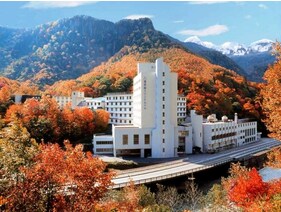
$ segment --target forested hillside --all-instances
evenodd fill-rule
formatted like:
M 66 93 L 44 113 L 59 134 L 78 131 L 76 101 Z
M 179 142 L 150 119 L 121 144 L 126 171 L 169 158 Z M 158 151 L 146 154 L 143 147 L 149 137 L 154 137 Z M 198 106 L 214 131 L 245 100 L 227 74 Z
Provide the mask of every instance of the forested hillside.
M 153 62 L 159 57 L 164 57 L 164 62 L 168 64 L 171 70 L 178 73 L 179 85 L 179 92 L 188 97 L 188 109 L 195 109 L 201 113 L 206 115 L 212 113 L 216 113 L 220 116 L 225 115 L 230 115 L 237 111 L 239 114 L 259 118 L 259 105 L 255 103 L 254 99 L 258 91 L 258 84 L 249 82 L 243 77 L 234 72 L 210 63 L 206 60 L 189 53 L 184 50 L 179 48 L 159 49 L 154 49 L 144 53 L 140 53 L 134 48 L 123 48 L 118 54 L 113 57 L 107 62 L 95 68 L 89 73 L 82 76 L 74 80 L 61 81 L 48 88 L 47 92 L 52 94 L 61 95 L 70 95 L 71 90 L 79 89 L 85 92 L 87 96 L 102 96 L 109 92 L 124 91 L 132 91 L 132 79 L 136 74 L 138 62 Z

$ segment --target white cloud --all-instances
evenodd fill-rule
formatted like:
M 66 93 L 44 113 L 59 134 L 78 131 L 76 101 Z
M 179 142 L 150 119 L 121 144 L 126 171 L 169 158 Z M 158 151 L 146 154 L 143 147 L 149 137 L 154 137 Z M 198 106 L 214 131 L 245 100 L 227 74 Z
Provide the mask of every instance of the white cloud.
M 223 1 L 192 1 L 188 3 L 191 4 L 196 5 L 207 4 L 217 4 L 222 3 L 226 3 L 229 1 L 225 1 L 221 0 Z
M 247 15 L 243 18 L 247 19 L 251 19 L 253 17 L 251 15 Z
M 184 20 L 176 20 L 174 21 L 172 22 L 174 23 L 184 23 Z
M 130 15 L 123 18 L 125 19 L 129 19 L 134 20 L 142 18 L 149 18 L 150 19 L 154 17 L 153 15 L 138 14 L 132 14 L 134 15 Z
M 38 9 L 43 9 L 56 8 L 73 7 L 77 7 L 83 5 L 97 3 L 93 1 L 30 1 L 23 5 L 23 8 Z
M 268 7 L 264 4 L 260 4 L 257 6 L 263 9 L 267 9 Z
M 200 37 L 214 35 L 218 35 L 226 32 L 229 31 L 228 27 L 225 25 L 213 25 L 206 28 L 197 30 L 191 29 L 179 31 L 178 34 L 185 35 L 198 36 Z

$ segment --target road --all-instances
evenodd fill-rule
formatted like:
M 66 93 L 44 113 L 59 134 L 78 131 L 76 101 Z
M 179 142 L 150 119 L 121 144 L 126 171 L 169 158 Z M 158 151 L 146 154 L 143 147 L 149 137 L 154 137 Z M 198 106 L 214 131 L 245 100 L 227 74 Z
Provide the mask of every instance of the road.
M 254 143 L 238 147 L 228 150 L 213 154 L 203 154 L 191 155 L 187 157 L 174 160 L 170 162 L 165 162 L 160 164 L 147 166 L 145 167 L 130 169 L 118 172 L 116 177 L 112 180 L 114 184 L 113 188 L 119 188 L 128 185 L 131 180 L 136 184 L 141 184 L 158 181 L 188 174 L 192 173 L 230 162 L 238 160 L 244 158 L 250 158 L 253 154 L 274 148 L 281 145 L 281 142 L 276 140 L 267 138 L 264 138 Z

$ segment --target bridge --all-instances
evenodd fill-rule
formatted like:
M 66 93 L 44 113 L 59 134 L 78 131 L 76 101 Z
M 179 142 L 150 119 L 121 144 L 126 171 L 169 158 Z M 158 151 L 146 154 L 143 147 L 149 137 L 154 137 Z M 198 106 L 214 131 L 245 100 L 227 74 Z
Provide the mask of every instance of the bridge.
M 148 183 L 155 182 L 159 181 L 189 174 L 204 170 L 234 161 L 237 161 L 246 158 L 250 158 L 255 154 L 261 152 L 270 150 L 276 147 L 281 146 L 281 142 L 273 139 L 267 138 L 263 138 L 259 141 L 246 145 L 223 151 L 218 153 L 212 154 L 203 154 L 191 155 L 187 157 L 176 160 L 170 162 L 166 162 L 154 165 L 138 168 L 130 169 L 118 172 L 116 177 L 112 180 L 114 184 L 112 188 L 119 188 L 124 187 L 132 181 L 135 185 Z

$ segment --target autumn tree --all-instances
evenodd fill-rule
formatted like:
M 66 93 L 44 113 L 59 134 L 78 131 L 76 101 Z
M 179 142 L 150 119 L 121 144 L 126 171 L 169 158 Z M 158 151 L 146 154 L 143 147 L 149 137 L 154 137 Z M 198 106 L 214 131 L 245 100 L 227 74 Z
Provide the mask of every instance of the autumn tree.
M 109 116 L 108 112 L 101 110 L 92 111 L 91 109 L 85 107 L 72 109 L 68 106 L 60 110 L 55 100 L 47 96 L 43 96 L 41 100 L 33 99 L 29 99 L 20 105 L 11 105 L 7 111 L 5 118 L 6 122 L 19 121 L 23 126 L 27 128 L 32 137 L 36 139 L 40 143 L 42 139 L 46 142 L 58 142 L 62 145 L 63 140 L 68 139 L 74 142 L 81 141 L 84 143 L 90 141 L 94 132 L 99 132 L 103 131 L 107 128 Z
M 95 121 L 95 125 L 96 127 L 95 132 L 104 132 L 106 129 L 108 125 L 109 119 L 109 112 L 106 111 L 101 109 L 99 109 L 94 111 L 95 118 L 94 123 Z
M 264 78 L 266 82 L 264 86 L 263 86 L 261 90 L 262 102 L 262 107 L 264 112 L 266 116 L 265 120 L 264 120 L 268 130 L 271 132 L 269 136 L 276 138 L 280 140 L 281 138 L 281 124 L 280 120 L 281 116 L 281 100 L 280 102 L 281 96 L 281 45 L 280 43 L 276 43 L 275 48 L 276 57 L 276 61 L 273 65 L 268 68 L 264 75 Z
M 20 167 L 28 167 L 32 165 L 34 156 L 38 153 L 38 146 L 35 140 L 30 138 L 30 134 L 28 132 L 26 128 L 22 127 L 20 123 L 14 121 L 12 125 L 1 128 L 0 135 L 0 193 L 5 193 L 11 185 L 12 181 L 17 181 L 21 175 L 20 171 Z
M 9 88 L 9 86 L 5 85 L 2 87 L 0 87 L 0 115 L 4 115 L 6 111 L 9 106 L 10 104 L 11 106 L 11 101 L 10 101 L 12 93 L 11 92 Z
M 143 185 L 135 186 L 132 181 L 128 186 L 125 187 L 120 190 L 110 190 L 107 194 L 102 200 L 98 206 L 99 211 L 122 211 L 126 212 L 137 211 L 169 211 L 169 207 L 162 205 L 158 205 L 156 202 L 156 198 L 155 193 L 151 192 L 150 189 Z
M 6 204 L 7 209 L 13 211 L 71 211 L 94 211 L 96 206 L 101 198 L 103 197 L 111 184 L 112 172 L 105 172 L 106 165 L 100 160 L 94 157 L 89 153 L 83 153 L 81 144 L 73 148 L 68 142 L 65 142 L 65 150 L 61 149 L 58 144 L 40 144 L 40 153 L 35 157 L 33 166 L 27 167 L 22 167 L 20 170 L 23 176 L 21 181 L 13 185 L 9 190 L 8 202 Z
M 255 168 L 248 169 L 244 167 L 239 164 L 232 164 L 230 171 L 230 176 L 227 178 L 222 180 L 222 185 L 223 191 L 219 190 L 218 195 L 227 194 L 221 199 L 228 199 L 221 204 L 225 206 L 229 209 L 233 209 L 238 208 L 244 211 L 262 211 L 266 211 L 270 212 L 275 211 L 280 211 L 281 207 L 280 195 L 281 193 L 281 180 L 275 180 L 264 182 L 258 172 Z M 274 160 L 278 158 L 280 154 L 280 149 L 279 152 L 274 151 L 274 155 L 278 154 L 278 157 L 269 157 L 269 161 Z M 275 166 L 277 163 L 269 163 L 267 164 Z

